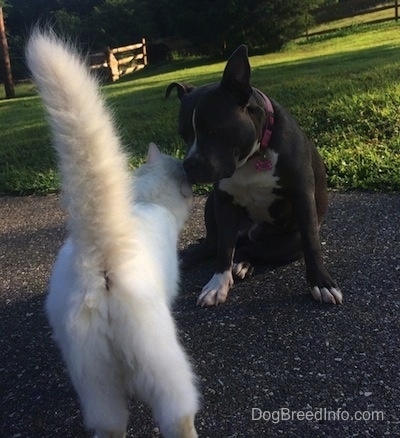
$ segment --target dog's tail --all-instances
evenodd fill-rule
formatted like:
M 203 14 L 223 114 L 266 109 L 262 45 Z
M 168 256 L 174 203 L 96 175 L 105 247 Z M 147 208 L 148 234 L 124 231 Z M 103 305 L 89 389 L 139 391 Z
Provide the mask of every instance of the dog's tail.
M 50 32 L 35 30 L 30 37 L 26 50 L 27 60 L 47 112 L 53 136 L 53 143 L 59 157 L 59 164 L 62 181 L 63 201 L 69 216 L 68 223 L 70 233 L 83 258 L 95 261 L 98 257 L 98 268 L 107 271 L 112 268 L 111 263 L 120 263 L 124 252 L 131 241 L 134 226 L 130 208 L 133 188 L 127 158 L 122 150 L 119 138 L 115 131 L 112 118 L 101 97 L 97 81 L 91 76 L 85 63 L 71 46 Z

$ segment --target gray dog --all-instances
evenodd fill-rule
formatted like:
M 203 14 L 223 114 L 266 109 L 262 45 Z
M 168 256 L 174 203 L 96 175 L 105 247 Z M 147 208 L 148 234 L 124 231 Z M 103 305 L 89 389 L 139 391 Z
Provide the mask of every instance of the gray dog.
M 250 263 L 256 260 L 274 263 L 284 263 L 296 260 L 304 256 L 307 270 L 306 275 L 314 298 L 324 303 L 342 304 L 342 293 L 323 264 L 319 236 L 319 229 L 327 209 L 327 190 L 325 166 L 313 142 L 304 134 L 291 114 L 281 105 L 250 85 L 250 67 L 246 46 L 241 45 L 231 56 L 226 65 L 221 82 L 195 87 L 189 84 L 173 82 L 166 90 L 167 98 L 175 88 L 181 102 L 179 116 L 179 132 L 187 145 L 187 154 L 183 165 L 192 183 L 214 183 L 214 189 L 209 196 L 205 207 L 206 237 L 200 244 L 186 251 L 183 258 L 183 266 L 188 267 L 216 255 L 216 271 L 199 296 L 198 304 L 204 306 L 216 305 L 225 302 L 229 291 L 233 285 L 233 276 L 244 278 L 252 269 Z

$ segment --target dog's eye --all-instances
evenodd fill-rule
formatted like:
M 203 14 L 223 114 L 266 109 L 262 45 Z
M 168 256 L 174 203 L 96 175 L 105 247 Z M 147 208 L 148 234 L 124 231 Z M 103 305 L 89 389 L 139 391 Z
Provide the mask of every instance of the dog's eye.
M 213 137 L 217 135 L 218 131 L 218 129 L 214 128 L 212 128 L 207 130 L 207 136 L 209 137 Z

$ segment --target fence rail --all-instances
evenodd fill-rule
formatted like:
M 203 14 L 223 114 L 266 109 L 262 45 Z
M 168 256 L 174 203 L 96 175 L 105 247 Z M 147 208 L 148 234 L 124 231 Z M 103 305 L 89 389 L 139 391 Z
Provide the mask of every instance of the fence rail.
M 125 75 L 144 68 L 148 63 L 146 41 L 143 37 L 142 42 L 111 49 L 109 47 L 104 50 L 105 51 L 93 53 L 89 55 L 89 63 L 91 70 L 97 70 L 99 74 L 105 76 L 108 81 L 115 81 Z

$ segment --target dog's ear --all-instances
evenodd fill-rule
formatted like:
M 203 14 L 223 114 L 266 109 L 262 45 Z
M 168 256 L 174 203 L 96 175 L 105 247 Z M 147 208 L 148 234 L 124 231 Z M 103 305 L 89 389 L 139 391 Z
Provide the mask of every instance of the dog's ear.
M 220 88 L 232 93 L 237 98 L 240 105 L 242 106 L 246 105 L 252 94 L 252 90 L 250 83 L 251 70 L 248 58 L 248 51 L 246 45 L 240 45 L 231 56 L 228 61 L 223 74 L 223 77 L 220 84 Z
M 196 88 L 196 87 L 191 84 L 185 83 L 173 82 L 167 87 L 166 92 L 166 98 L 168 98 L 172 90 L 175 88 L 177 89 L 177 94 L 179 99 L 182 100 L 183 97 L 188 94 Z

